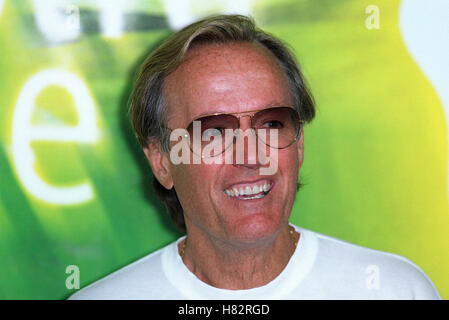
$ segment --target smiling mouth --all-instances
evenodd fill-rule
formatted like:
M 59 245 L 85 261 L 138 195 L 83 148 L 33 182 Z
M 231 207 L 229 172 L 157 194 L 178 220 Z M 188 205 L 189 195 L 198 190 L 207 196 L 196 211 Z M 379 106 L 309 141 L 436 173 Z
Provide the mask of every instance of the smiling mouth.
M 259 199 L 265 197 L 270 191 L 272 187 L 272 183 L 268 181 L 262 181 L 250 184 L 238 185 L 231 186 L 230 188 L 223 190 L 229 197 L 240 200 L 248 200 Z

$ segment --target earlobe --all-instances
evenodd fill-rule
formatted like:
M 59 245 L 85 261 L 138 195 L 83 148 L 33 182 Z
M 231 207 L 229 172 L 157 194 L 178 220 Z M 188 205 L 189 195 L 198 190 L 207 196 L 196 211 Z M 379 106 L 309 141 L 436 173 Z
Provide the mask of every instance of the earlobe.
M 161 149 L 159 144 L 155 142 L 150 142 L 147 146 L 143 148 L 144 153 L 152 169 L 154 175 L 161 185 L 162 184 L 168 190 L 173 187 L 173 182 L 170 170 L 170 164 L 167 156 Z

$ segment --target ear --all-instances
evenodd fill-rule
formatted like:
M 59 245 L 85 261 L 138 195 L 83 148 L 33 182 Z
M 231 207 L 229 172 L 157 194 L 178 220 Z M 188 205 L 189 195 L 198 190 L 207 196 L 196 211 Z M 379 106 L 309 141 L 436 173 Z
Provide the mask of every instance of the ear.
M 298 148 L 299 164 L 299 168 L 301 168 L 303 163 L 304 157 L 304 133 L 303 129 L 301 129 L 300 138 L 298 141 Z
M 143 148 L 144 153 L 151 166 L 153 173 L 156 178 L 165 188 L 169 190 L 173 187 L 173 180 L 170 171 L 170 161 L 166 152 L 163 151 L 159 143 L 153 141 Z

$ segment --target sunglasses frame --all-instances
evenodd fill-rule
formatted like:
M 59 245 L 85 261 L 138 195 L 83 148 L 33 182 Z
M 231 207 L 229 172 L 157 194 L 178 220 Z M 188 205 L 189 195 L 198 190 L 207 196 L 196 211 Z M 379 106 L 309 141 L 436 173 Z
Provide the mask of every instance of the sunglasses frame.
M 240 129 L 240 119 L 244 117 L 250 117 L 250 124 L 251 124 L 250 128 L 257 138 L 257 131 L 253 125 L 253 118 L 259 113 L 263 111 L 275 109 L 280 108 L 287 108 L 293 110 L 296 114 L 298 118 L 299 128 L 293 141 L 286 146 L 280 148 L 278 147 L 274 149 L 284 149 L 290 146 L 300 137 L 304 120 L 301 120 L 298 111 L 291 106 L 287 106 L 281 105 L 282 106 L 277 106 L 247 111 L 237 112 L 233 112 L 225 113 L 221 112 L 208 114 L 203 115 L 191 121 L 185 129 L 188 133 L 188 128 L 192 126 L 195 121 L 200 121 L 204 118 L 213 116 L 226 115 L 230 115 L 235 117 L 238 121 L 238 127 L 233 130 Z M 230 146 L 234 145 L 236 137 L 238 135 L 234 134 L 233 142 L 220 153 L 220 155 L 224 153 Z M 196 154 L 192 149 L 190 141 L 188 141 L 190 151 Z M 184 138 L 189 138 L 189 134 L 184 134 Z M 269 148 L 275 148 L 268 145 L 264 142 Z M 252 115 L 241 115 L 242 114 L 248 114 L 253 113 Z M 170 128 L 166 128 L 172 131 L 174 130 Z M 235 116 L 239 115 L 241 116 Z

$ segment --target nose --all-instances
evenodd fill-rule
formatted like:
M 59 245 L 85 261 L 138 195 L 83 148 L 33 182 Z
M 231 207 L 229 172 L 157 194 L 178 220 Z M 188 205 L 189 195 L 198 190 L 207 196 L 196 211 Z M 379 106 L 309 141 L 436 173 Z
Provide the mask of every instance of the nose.
M 248 114 L 240 117 L 240 128 L 238 129 L 234 144 L 234 153 L 233 162 L 234 166 L 240 167 L 245 167 L 255 169 L 259 168 L 261 166 L 258 155 L 257 150 L 257 138 L 255 130 L 251 126 L 251 118 Z

